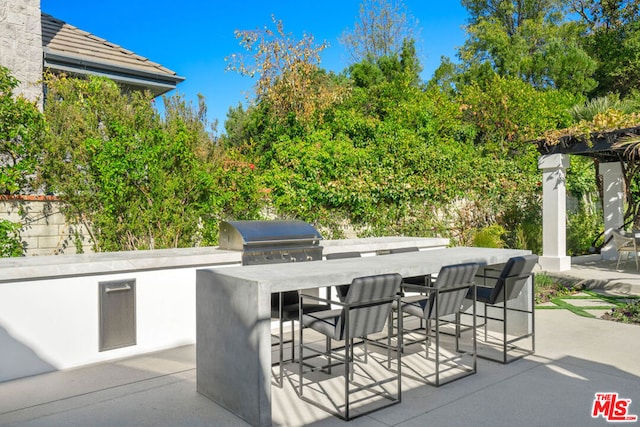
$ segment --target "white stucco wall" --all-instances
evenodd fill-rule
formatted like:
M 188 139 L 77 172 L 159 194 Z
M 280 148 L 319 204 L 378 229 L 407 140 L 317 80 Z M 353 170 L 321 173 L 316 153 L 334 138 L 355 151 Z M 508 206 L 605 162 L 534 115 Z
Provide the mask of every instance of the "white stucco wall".
M 132 355 L 195 343 L 195 268 L 188 268 L 96 276 L 50 279 L 0 284 L 0 340 L 2 351 L 0 366 L 0 381 Z M 136 282 L 136 345 L 107 351 L 99 352 L 99 282 L 135 278 Z
M 241 255 L 239 251 L 220 250 L 214 247 L 182 249 L 13 258 L 0 258 L 0 381 L 68 368 L 195 343 L 196 326 L 195 319 L 196 301 L 195 297 L 196 271 L 201 268 L 213 268 L 240 264 Z M 108 281 L 136 279 L 136 345 L 99 352 L 99 283 Z M 448 239 L 391 237 L 383 238 L 324 241 L 325 253 L 356 250 L 366 253 L 397 247 L 416 246 L 422 249 L 448 246 Z

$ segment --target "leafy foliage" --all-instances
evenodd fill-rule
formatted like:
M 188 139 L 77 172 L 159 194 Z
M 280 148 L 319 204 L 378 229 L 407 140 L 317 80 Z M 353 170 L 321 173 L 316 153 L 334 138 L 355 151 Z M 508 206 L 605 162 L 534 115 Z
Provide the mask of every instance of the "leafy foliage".
M 353 226 L 361 236 L 391 234 L 420 235 L 447 235 L 460 244 L 474 244 L 470 230 L 505 226 L 504 244 L 538 244 L 540 226 L 516 232 L 513 225 L 522 222 L 522 211 L 532 210 L 531 217 L 539 223 L 539 190 L 537 186 L 537 155 L 532 145 L 523 143 L 523 137 L 570 119 L 566 111 L 574 97 L 554 91 L 539 92 L 524 83 L 496 77 L 496 83 L 487 86 L 488 96 L 481 88 L 452 97 L 450 92 L 435 85 L 425 89 L 418 82 L 419 63 L 412 41 L 406 41 L 400 54 L 365 60 L 350 66 L 348 77 L 352 89 L 341 101 L 322 110 L 325 120 L 301 127 L 296 119 L 289 120 L 286 127 L 273 117 L 273 112 L 262 103 L 248 110 L 234 109 L 229 118 L 226 139 L 240 142 L 245 155 L 258 160 L 266 192 L 267 202 L 279 216 L 294 216 L 322 225 L 326 236 L 342 236 L 345 224 Z M 518 132 L 513 135 L 506 134 L 501 144 L 472 144 L 492 141 L 496 130 L 512 119 Z M 507 105 L 501 106 L 503 114 L 494 121 L 489 121 L 491 96 L 500 91 Z M 470 109 L 486 113 L 486 124 L 468 115 Z M 515 87 L 520 93 L 508 93 Z M 539 121 L 531 125 L 527 120 Z
M 515 76 L 501 76 L 491 71 L 479 82 L 465 85 L 453 74 L 457 71 L 452 66 L 445 84 L 432 83 L 425 87 L 418 81 L 420 67 L 413 40 L 405 40 L 399 53 L 366 58 L 350 66 L 346 76 L 334 77 L 335 84 L 350 88 L 337 103 L 316 109 L 324 119 L 301 123 L 299 115 L 290 116 L 284 121 L 278 118 L 268 102 L 260 102 L 246 110 L 239 107 L 230 111 L 225 141 L 234 141 L 232 145 L 241 148 L 243 154 L 257 160 L 265 190 L 265 201 L 278 216 L 293 216 L 311 221 L 327 229 L 325 236 L 341 236 L 347 226 L 353 227 L 360 236 L 390 234 L 421 235 L 445 235 L 452 238 L 454 244 L 474 244 L 475 229 L 491 237 L 486 240 L 495 244 L 530 248 L 537 251 L 541 248 L 541 222 L 539 172 L 537 168 L 537 151 L 526 141 L 546 130 L 569 125 L 573 121 L 568 109 L 582 99 L 581 95 L 549 88 L 541 90 Z M 497 239 L 489 230 L 503 230 Z
M 506 234 L 506 230 L 500 225 L 496 224 L 489 226 L 475 232 L 473 240 L 474 246 L 482 247 L 499 248 L 504 247 L 504 243 L 502 239 L 503 235 Z
M 634 112 L 627 114 L 619 110 L 611 109 L 604 112 L 595 114 L 591 120 L 581 120 L 576 124 L 567 128 L 553 129 L 547 131 L 543 133 L 543 138 L 547 144 L 552 145 L 558 144 L 561 138 L 573 137 L 591 144 L 591 137 L 600 133 L 620 129 L 631 128 L 640 126 L 640 112 Z
M 581 26 L 573 22 L 563 22 L 562 3 L 556 0 L 548 0 L 532 2 L 525 0 L 466 0 L 462 3 L 469 10 L 471 18 L 468 30 L 469 37 L 459 53 L 465 67 L 468 81 L 483 80 L 488 76 L 487 70 L 491 70 L 502 76 L 516 77 L 538 89 L 551 88 L 566 90 L 576 94 L 585 94 L 597 86 L 593 76 L 596 66 L 594 59 L 585 51 L 580 42 L 583 30 Z
M 616 28 L 637 20 L 640 16 L 640 1 L 636 0 L 590 1 L 592 0 L 570 0 L 568 3 L 572 11 L 576 13 L 592 28 L 602 28 L 607 29 Z
M 603 96 L 613 93 L 625 96 L 638 89 L 638 83 L 640 76 L 640 58 L 637 51 L 640 46 L 640 25 L 637 21 L 640 17 L 640 1 L 636 0 L 596 1 L 576 0 L 568 1 L 571 12 L 575 13 L 587 30 L 586 37 L 582 37 L 582 46 L 597 63 L 597 68 L 594 75 L 599 84 L 591 91 L 591 96 Z
M 621 27 L 605 29 L 601 28 L 596 29 L 584 42 L 586 49 L 597 62 L 598 66 L 594 74 L 600 84 L 592 91 L 592 95 L 600 96 L 612 93 L 617 93 L 625 96 L 635 90 L 639 89 L 640 71 L 640 57 L 638 53 L 640 46 L 640 23 L 636 21 L 625 24 Z
M 529 20 L 543 20 L 549 22 L 557 22 L 561 19 L 562 13 L 562 2 L 557 0 L 543 0 L 539 1 L 517 0 L 462 0 L 462 4 L 469 12 L 471 24 L 477 24 L 482 21 L 491 19 L 496 21 L 511 36 L 517 33 L 519 28 L 523 26 Z
M 597 246 L 598 242 L 596 240 L 599 230 L 603 230 L 603 220 L 602 212 L 598 210 L 594 214 L 585 209 L 581 209 L 574 213 L 568 215 L 567 232 L 567 246 L 571 255 L 580 255 L 590 253 L 592 246 Z
M 21 97 L 14 97 L 13 90 L 18 86 L 18 81 L 12 76 L 7 68 L 0 66 L 0 194 L 15 194 L 33 189 L 33 177 L 39 162 L 38 154 L 41 145 L 44 123 L 42 115 L 35 104 Z
M 42 178 L 49 189 L 58 193 L 66 205 L 65 213 L 70 220 L 88 226 L 96 251 L 106 251 L 194 246 L 214 242 L 216 225 L 225 213 L 238 214 L 232 201 L 255 196 L 243 188 L 253 182 L 226 173 L 222 154 L 217 152 L 204 128 L 200 116 L 179 98 L 166 99 L 164 123 L 153 108 L 150 96 L 144 93 L 123 94 L 114 82 L 93 76 L 87 80 L 48 76 L 49 100 L 45 111 L 49 128 L 46 150 L 43 163 Z M 252 215 L 251 203 L 242 203 L 241 215 Z
M 40 163 L 40 153 L 44 123 L 42 115 L 35 104 L 25 99 L 21 96 L 15 97 L 12 91 L 17 87 L 18 83 L 7 68 L 0 66 L 0 194 L 18 194 L 33 191 L 35 186 L 33 178 Z M 22 256 L 24 252 L 23 244 L 20 237 L 21 224 L 2 219 L 0 223 L 0 257 L 9 257 Z
M 567 111 L 579 98 L 567 92 L 553 91 L 538 91 L 528 84 L 516 77 L 503 77 L 495 75 L 483 85 L 475 83 L 463 87 L 460 92 L 462 107 L 465 113 L 465 118 L 476 126 L 478 130 L 476 142 L 492 145 L 504 153 L 507 149 L 517 149 L 522 146 L 525 141 L 532 139 L 546 130 L 565 126 L 571 122 L 571 118 Z
M 616 321 L 625 323 L 629 323 L 640 324 L 640 301 L 634 301 L 618 307 L 613 308 L 609 314 L 608 312 L 606 318 Z
M 203 99 L 196 111 L 179 97 L 165 99 L 165 117 L 159 117 L 148 94 L 123 94 L 111 81 L 51 78 L 47 111 L 49 134 L 41 172 L 47 188 L 62 195 L 70 217 L 91 226 L 97 250 L 113 250 L 215 244 L 219 220 L 224 218 L 293 217 L 316 223 L 326 237 L 340 237 L 353 230 L 360 236 L 395 234 L 451 237 L 453 244 L 525 247 L 539 253 L 541 246 L 541 191 L 535 146 L 528 141 L 547 131 L 547 139 L 558 138 L 557 128 L 574 128 L 577 135 L 628 123 L 628 111 L 607 109 L 591 116 L 574 116 L 571 107 L 585 102 L 585 94 L 613 88 L 633 97 L 633 83 L 616 86 L 606 82 L 617 75 L 604 67 L 608 43 L 628 44 L 618 67 L 634 75 L 635 28 L 628 2 L 597 2 L 601 10 L 580 1 L 464 0 L 470 16 L 467 41 L 460 51 L 460 65 L 445 59 L 432 81 L 424 86 L 410 16 L 400 1 L 364 1 L 354 30 L 345 32 L 342 39 L 355 54 L 353 63 L 339 76 L 320 68 L 320 54 L 328 45 L 316 45 L 311 34 L 298 39 L 285 32 L 283 23 L 272 17 L 273 28 L 237 31 L 236 36 L 246 53 L 230 56 L 228 69 L 256 78 L 255 97 L 246 109 L 240 105 L 229 108 L 224 135 L 217 139 L 206 130 Z M 585 203 L 570 220 L 569 251 L 585 252 L 592 227 L 599 227 Z M 595 191 L 595 174 L 588 172 L 593 165 L 575 165 L 568 178 L 570 192 L 587 200 Z M 586 17 L 611 24 L 606 35 L 586 21 L 569 21 L 563 6 L 581 6 Z M 636 97 L 629 102 L 613 94 L 607 98 L 612 106 L 637 105 Z M 633 179 L 628 187 L 640 187 Z
M 4 219 L 0 219 L 0 258 L 11 257 L 19 257 L 24 255 L 24 247 L 20 237 L 20 233 L 21 225 Z
M 544 273 L 538 273 L 535 277 L 534 299 L 536 304 L 540 304 L 548 302 L 553 299 L 558 297 L 569 296 L 580 290 L 580 287 L 567 287 L 560 283 L 554 278 Z
M 638 110 L 638 103 L 634 100 L 629 98 L 621 100 L 618 94 L 610 94 L 612 95 L 593 98 L 582 104 L 576 104 L 571 109 L 571 113 L 576 121 L 593 121 L 596 115 L 601 113 L 605 113 L 610 110 L 622 111 L 624 114 L 628 114 Z
M 258 101 L 268 104 L 274 116 L 285 120 L 290 113 L 298 119 L 306 122 L 315 117 L 317 110 L 321 110 L 340 99 L 342 95 L 342 88 L 334 84 L 318 66 L 320 59 L 320 52 L 329 45 L 325 42 L 316 47 L 313 35 L 305 35 L 298 41 L 292 35 L 285 32 L 283 22 L 271 16 L 276 29 L 248 30 L 236 31 L 236 36 L 245 50 L 253 54 L 249 57 L 239 54 L 230 55 L 227 69 L 248 76 L 259 75 L 255 90 Z

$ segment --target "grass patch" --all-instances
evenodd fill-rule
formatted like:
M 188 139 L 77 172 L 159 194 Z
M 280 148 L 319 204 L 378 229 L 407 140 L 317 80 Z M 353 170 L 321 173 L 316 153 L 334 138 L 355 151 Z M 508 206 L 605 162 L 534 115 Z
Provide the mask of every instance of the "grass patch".
M 568 286 L 558 282 L 558 280 L 543 273 L 536 275 L 535 290 L 535 301 L 537 309 L 566 309 L 579 316 L 590 318 L 598 317 L 590 312 L 594 310 L 609 310 L 601 318 L 607 320 L 615 321 L 625 323 L 640 324 L 640 297 L 636 296 L 619 296 L 607 295 L 585 289 L 582 285 L 574 286 Z M 569 300 L 579 300 L 577 299 L 598 300 L 603 300 L 603 306 L 591 305 L 587 307 L 582 307 L 571 304 Z M 550 301 L 554 305 L 539 306 L 542 304 Z M 575 295 L 580 292 L 587 295 Z
M 587 307 L 583 307 L 574 305 L 569 301 L 576 300 L 591 300 L 595 299 L 602 300 L 605 304 L 609 301 L 604 301 L 600 294 L 590 291 L 580 290 L 589 295 L 579 296 L 573 295 L 556 297 L 551 299 L 551 302 L 559 308 L 566 309 L 579 316 L 590 318 L 594 318 L 598 317 L 590 312 L 593 310 L 607 310 L 611 309 L 610 303 L 601 306 L 597 305 L 591 305 Z M 536 307 L 539 308 L 549 308 L 547 307 Z

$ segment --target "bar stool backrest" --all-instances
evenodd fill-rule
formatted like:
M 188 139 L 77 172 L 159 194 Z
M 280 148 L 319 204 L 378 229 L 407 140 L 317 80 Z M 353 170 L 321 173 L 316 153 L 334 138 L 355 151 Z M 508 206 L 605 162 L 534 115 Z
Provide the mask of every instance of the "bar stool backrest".
M 534 268 L 538 261 L 538 256 L 534 254 L 530 255 L 513 257 L 509 259 L 497 280 L 492 292 L 490 299 L 490 304 L 493 304 L 517 298 L 526 284 Z
M 460 309 L 469 290 L 473 283 L 475 275 L 479 266 L 477 263 L 465 263 L 463 264 L 451 265 L 442 267 L 433 286 L 435 290 L 429 294 L 429 302 L 425 306 L 425 319 L 431 319 L 457 313 Z
M 344 302 L 346 306 L 342 311 L 341 325 L 338 339 L 344 339 L 345 335 L 346 310 L 349 314 L 349 338 L 360 337 L 379 332 L 383 329 L 391 309 L 395 297 L 400 288 L 402 277 L 398 274 L 383 274 L 379 275 L 355 278 L 350 286 Z

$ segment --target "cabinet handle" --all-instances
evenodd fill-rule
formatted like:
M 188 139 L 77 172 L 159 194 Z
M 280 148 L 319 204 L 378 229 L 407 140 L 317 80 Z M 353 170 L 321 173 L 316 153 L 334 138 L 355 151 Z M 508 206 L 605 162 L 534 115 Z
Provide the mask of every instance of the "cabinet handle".
M 110 288 L 108 288 L 104 291 L 107 293 L 115 292 L 119 292 L 128 291 L 132 289 L 130 285 L 123 285 L 125 286 Z

